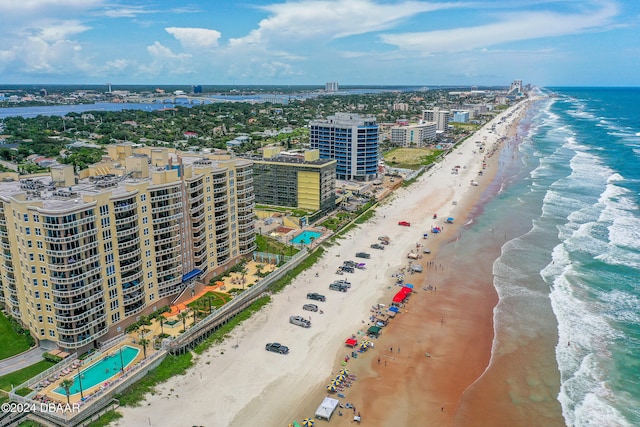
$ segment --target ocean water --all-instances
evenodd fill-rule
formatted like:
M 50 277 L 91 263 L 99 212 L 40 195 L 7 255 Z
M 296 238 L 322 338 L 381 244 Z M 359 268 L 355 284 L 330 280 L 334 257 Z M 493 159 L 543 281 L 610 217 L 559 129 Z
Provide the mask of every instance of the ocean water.
M 516 147 L 505 151 L 499 194 L 490 201 L 474 226 L 505 234 L 501 254 L 494 264 L 494 284 L 501 299 L 494 312 L 496 334 L 492 361 L 523 348 L 530 342 L 539 342 L 551 340 L 557 367 L 532 367 L 527 374 L 528 381 L 522 394 L 532 405 L 545 400 L 545 391 L 554 390 L 554 369 L 561 387 L 555 398 L 559 401 L 565 424 L 569 426 L 640 426 L 640 107 L 640 89 L 600 88 L 556 88 L 542 90 L 544 98 L 535 102 L 520 126 Z M 510 393 L 515 402 L 520 397 L 515 387 Z

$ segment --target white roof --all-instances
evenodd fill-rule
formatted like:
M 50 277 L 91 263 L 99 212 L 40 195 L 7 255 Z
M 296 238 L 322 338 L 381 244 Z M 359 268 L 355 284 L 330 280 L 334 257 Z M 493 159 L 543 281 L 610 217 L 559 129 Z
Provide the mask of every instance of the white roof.
M 315 418 L 323 418 L 329 420 L 339 403 L 338 399 L 331 398 L 326 396 L 323 401 L 317 409 L 315 413 Z

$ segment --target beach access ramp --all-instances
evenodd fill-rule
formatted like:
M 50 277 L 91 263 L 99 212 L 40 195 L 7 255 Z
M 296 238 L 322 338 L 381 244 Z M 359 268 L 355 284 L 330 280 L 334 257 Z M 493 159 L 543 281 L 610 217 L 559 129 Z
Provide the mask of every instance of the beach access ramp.
M 319 419 L 325 419 L 329 421 L 339 404 L 339 401 L 340 400 L 328 397 L 325 397 L 322 403 L 320 404 L 315 413 L 315 417 Z

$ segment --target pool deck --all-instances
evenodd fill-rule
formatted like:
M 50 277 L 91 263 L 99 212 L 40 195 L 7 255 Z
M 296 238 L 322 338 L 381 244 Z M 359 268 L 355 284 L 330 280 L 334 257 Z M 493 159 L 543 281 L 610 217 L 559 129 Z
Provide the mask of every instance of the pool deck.
M 144 352 L 141 346 L 128 340 L 114 348 L 109 349 L 107 353 L 95 353 L 93 357 L 87 362 L 78 360 L 81 364 L 74 364 L 72 369 L 67 369 L 57 372 L 46 380 L 50 383 L 38 390 L 35 400 L 41 401 L 67 403 L 67 395 L 57 393 L 55 390 L 61 386 L 62 380 L 67 379 L 72 380 L 78 373 L 77 367 L 80 366 L 80 371 L 87 368 L 100 360 L 108 354 L 117 353 L 121 346 L 127 346 L 139 349 L 138 354 L 129 364 L 125 369 L 125 375 L 136 366 L 144 361 Z M 83 388 L 83 393 L 85 400 L 90 400 L 92 396 L 100 392 L 106 388 L 103 382 L 88 388 Z M 71 404 L 78 403 L 82 401 L 80 393 L 76 393 L 69 396 L 69 400 Z M 109 384 L 124 375 L 120 372 L 104 381 Z M 153 350 L 147 345 L 147 356 Z

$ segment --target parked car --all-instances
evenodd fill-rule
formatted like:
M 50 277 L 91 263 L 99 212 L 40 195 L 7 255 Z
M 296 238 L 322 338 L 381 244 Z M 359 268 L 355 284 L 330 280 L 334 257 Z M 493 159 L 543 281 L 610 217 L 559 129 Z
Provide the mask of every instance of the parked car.
M 351 287 L 351 282 L 348 281 L 344 279 L 337 279 L 339 280 L 335 280 L 334 283 L 340 284 L 344 285 L 349 288 Z
M 288 354 L 289 350 L 289 348 L 279 343 L 270 343 L 266 344 L 266 350 L 269 351 L 278 353 L 283 354 Z
M 356 257 L 361 258 L 369 259 L 370 258 L 370 254 L 365 252 L 359 252 L 355 254 Z
M 358 264 L 354 261 L 350 260 L 347 260 L 343 262 L 344 267 L 345 266 L 352 267 L 356 267 L 357 265 Z
M 311 325 L 311 321 L 300 316 L 296 315 L 297 316 L 290 316 L 289 320 L 292 324 L 306 328 L 309 328 Z
M 302 308 L 307 311 L 318 312 L 318 306 L 314 304 L 304 304 Z
M 370 247 L 374 249 L 383 250 L 384 250 L 384 246 L 381 244 L 375 243 L 370 246 Z
M 423 251 L 424 254 L 429 254 L 431 253 L 430 249 L 426 248 L 424 248 Z
M 344 272 L 353 273 L 354 273 L 355 270 L 354 267 L 346 265 L 344 265 L 339 268 Z
M 332 283 L 328 286 L 330 290 L 334 290 L 342 292 L 347 292 L 348 287 L 347 289 L 346 285 L 341 284 L 337 283 Z
M 405 221 L 402 221 L 398 222 L 398 225 L 403 226 L 409 227 L 411 226 L 410 222 Z
M 307 295 L 307 299 L 310 299 L 324 302 L 326 299 L 327 298 L 323 295 L 316 293 L 308 293 Z

